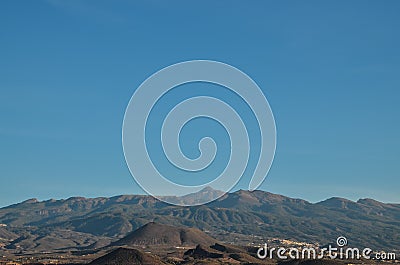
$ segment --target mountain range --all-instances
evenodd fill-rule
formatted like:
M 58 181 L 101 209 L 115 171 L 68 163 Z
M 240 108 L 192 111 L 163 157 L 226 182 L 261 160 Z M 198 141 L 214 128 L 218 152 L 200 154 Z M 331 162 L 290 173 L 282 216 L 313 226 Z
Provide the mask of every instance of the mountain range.
M 400 251 L 400 204 L 383 203 L 372 199 L 361 199 L 356 202 L 341 198 L 331 198 L 321 202 L 313 203 L 263 191 L 248 191 L 240 190 L 235 192 L 226 194 L 217 200 L 205 205 L 190 207 L 172 206 L 147 195 L 124 195 L 108 198 L 104 197 L 94 198 L 73 197 L 68 199 L 40 201 L 31 199 L 0 209 L 0 250 L 16 253 L 26 253 L 60 251 L 81 251 L 101 248 L 110 244 L 121 245 L 126 239 L 135 242 L 135 237 L 126 237 L 133 231 L 151 222 L 178 227 L 180 230 L 170 229 L 171 234 L 166 238 L 157 238 L 157 234 L 151 234 L 152 229 L 143 232 L 151 240 L 181 245 L 186 243 L 191 244 L 196 242 L 185 242 L 185 234 L 189 238 L 195 238 L 201 230 L 220 241 L 238 245 L 261 244 L 272 238 L 319 244 L 335 242 L 337 237 L 345 235 L 350 246 L 367 247 L 377 250 Z M 208 189 L 201 192 L 207 193 L 214 192 Z M 202 195 L 196 194 L 194 198 Z M 198 243 L 211 243 L 207 241 Z

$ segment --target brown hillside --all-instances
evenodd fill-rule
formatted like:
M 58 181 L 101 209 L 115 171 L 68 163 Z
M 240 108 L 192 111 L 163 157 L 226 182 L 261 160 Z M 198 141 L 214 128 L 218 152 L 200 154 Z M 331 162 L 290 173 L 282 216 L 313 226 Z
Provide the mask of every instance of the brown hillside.
M 89 265 L 152 265 L 165 264 L 157 257 L 140 251 L 135 249 L 125 248 L 119 248 L 89 263 Z
M 143 226 L 129 234 L 125 237 L 112 244 L 114 245 L 121 246 L 125 245 L 132 246 L 138 245 L 142 246 L 149 245 L 158 245 L 181 246 L 185 245 L 188 246 L 193 246 L 198 244 L 211 245 L 217 242 L 217 240 L 209 236 L 203 232 L 197 229 L 193 228 L 177 227 L 155 223 L 151 222 Z

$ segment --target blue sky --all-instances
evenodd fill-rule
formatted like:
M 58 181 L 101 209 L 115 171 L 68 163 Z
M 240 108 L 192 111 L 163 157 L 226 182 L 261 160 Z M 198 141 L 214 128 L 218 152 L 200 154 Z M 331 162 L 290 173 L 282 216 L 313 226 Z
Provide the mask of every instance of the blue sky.
M 142 192 L 131 177 L 124 160 L 121 143 L 121 130 L 124 111 L 133 92 L 145 79 L 156 71 L 171 64 L 187 60 L 202 59 L 221 61 L 237 67 L 253 78 L 264 91 L 275 115 L 278 139 L 275 160 L 268 176 L 261 188 L 272 192 L 314 201 L 336 196 L 354 199 L 369 197 L 388 202 L 399 202 L 400 172 L 399 166 L 400 150 L 399 100 L 400 92 L 400 22 L 398 1 L 252 1 L 141 1 L 0 1 L 0 205 L 6 205 L 33 197 L 43 199 L 76 196 L 106 196 Z M 246 188 L 244 182 L 236 188 Z

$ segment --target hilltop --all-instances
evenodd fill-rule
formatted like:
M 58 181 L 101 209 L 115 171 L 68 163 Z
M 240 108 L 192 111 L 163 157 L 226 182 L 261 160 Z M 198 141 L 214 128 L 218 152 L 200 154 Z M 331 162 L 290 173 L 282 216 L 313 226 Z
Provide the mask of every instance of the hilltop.
M 218 241 L 196 228 L 176 227 L 168 225 L 159 224 L 154 222 L 151 222 L 128 234 L 128 235 L 114 243 L 112 245 L 124 246 L 122 245 L 134 246 L 157 245 L 182 246 L 193 246 L 199 244 L 203 244 L 210 245 Z

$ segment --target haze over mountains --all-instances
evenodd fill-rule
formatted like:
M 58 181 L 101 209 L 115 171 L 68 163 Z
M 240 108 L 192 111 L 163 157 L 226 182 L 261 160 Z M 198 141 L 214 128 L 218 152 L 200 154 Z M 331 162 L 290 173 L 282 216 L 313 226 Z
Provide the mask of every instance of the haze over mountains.
M 154 231 L 154 224 L 143 228 L 150 241 L 171 242 L 178 245 L 193 244 L 190 240 L 199 236 L 198 240 L 205 240 L 204 244 L 209 244 L 211 240 L 199 235 L 200 230 L 207 232 L 208 236 L 226 242 L 241 244 L 255 243 L 260 244 L 271 238 L 291 239 L 297 241 L 324 244 L 335 241 L 338 236 L 346 236 L 350 245 L 371 248 L 378 250 L 400 250 L 400 204 L 383 203 L 370 199 L 361 199 L 356 202 L 341 198 L 332 198 L 315 204 L 299 199 L 295 199 L 263 191 L 252 192 L 240 190 L 226 195 L 209 204 L 195 207 L 181 207 L 169 205 L 159 201 L 150 196 L 140 195 L 125 195 L 108 198 L 87 198 L 77 197 L 61 200 L 39 201 L 32 199 L 0 209 L 0 243 L 6 251 L 35 252 L 70 250 L 87 250 L 100 248 L 112 244 L 120 245 L 127 241 L 146 244 L 150 242 L 140 242 L 143 238 L 137 239 L 137 233 L 129 238 L 129 233 L 151 222 L 176 226 L 178 230 L 170 229 L 168 238 L 158 238 Z

